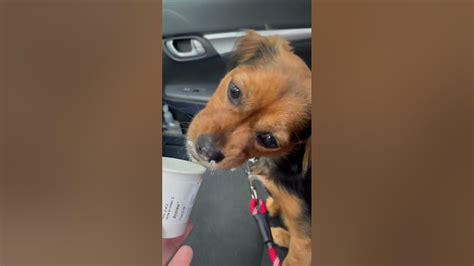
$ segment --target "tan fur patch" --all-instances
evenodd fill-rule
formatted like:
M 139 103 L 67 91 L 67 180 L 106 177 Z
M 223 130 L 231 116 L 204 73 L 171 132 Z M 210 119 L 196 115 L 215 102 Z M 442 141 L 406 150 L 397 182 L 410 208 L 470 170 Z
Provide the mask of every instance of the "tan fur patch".
M 310 266 L 312 259 L 311 240 L 303 237 L 295 236 L 291 235 L 290 238 L 289 251 L 286 257 L 283 262 L 283 266 Z
M 288 231 L 280 227 L 271 227 L 271 231 L 274 242 L 276 244 L 281 247 L 289 248 L 290 242 L 290 235 Z
M 290 237 L 289 248 L 289 252 L 283 264 L 291 266 L 295 265 L 302 266 L 310 265 L 311 261 L 311 236 L 306 233 L 311 231 L 311 225 L 302 220 L 302 203 L 300 199 L 281 189 L 270 179 L 264 176 L 260 176 L 261 181 L 271 194 L 274 201 L 278 203 L 281 209 L 281 216 L 285 225 L 287 226 Z
M 266 200 L 266 205 L 268 212 L 271 217 L 275 217 L 280 214 L 280 207 L 278 203 L 274 201 L 272 197 L 268 197 Z

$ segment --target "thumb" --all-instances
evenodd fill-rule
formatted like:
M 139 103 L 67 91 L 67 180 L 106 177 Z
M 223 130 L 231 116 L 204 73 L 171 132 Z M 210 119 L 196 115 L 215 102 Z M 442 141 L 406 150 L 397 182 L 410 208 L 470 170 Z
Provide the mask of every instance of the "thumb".
M 193 251 L 191 247 L 186 245 L 180 248 L 176 253 L 168 265 L 169 266 L 189 266 L 191 263 L 193 255 Z

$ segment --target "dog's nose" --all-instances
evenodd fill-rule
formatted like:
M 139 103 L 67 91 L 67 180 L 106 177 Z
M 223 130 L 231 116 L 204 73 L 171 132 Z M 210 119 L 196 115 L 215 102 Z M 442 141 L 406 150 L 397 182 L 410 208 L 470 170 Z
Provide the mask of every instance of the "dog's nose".
M 223 159 L 224 157 L 225 156 L 221 153 L 212 137 L 208 135 L 201 135 L 198 139 L 196 144 L 197 146 L 197 152 L 204 157 L 209 161 L 213 160 L 217 163 Z

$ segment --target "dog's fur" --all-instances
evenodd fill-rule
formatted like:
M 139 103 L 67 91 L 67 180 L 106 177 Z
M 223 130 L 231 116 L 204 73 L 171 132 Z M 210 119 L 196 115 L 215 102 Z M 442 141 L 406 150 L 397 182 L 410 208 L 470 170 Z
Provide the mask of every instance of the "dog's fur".
M 261 159 L 252 170 L 252 174 L 256 174 L 271 196 L 266 202 L 271 216 L 280 215 L 287 230 L 279 227 L 271 229 L 276 244 L 290 248 L 283 265 L 311 265 L 311 173 L 310 152 L 311 121 L 311 72 L 304 62 L 293 53 L 287 41 L 279 37 L 263 37 L 252 31 L 248 31 L 246 36 L 239 41 L 234 58 L 236 65 L 221 81 L 215 93 L 206 106 L 192 121 L 187 134 L 187 148 L 189 157 L 193 160 L 209 166 L 209 159 L 199 154 L 196 144 L 200 136 L 211 136 L 213 145 L 223 156 L 215 166 L 220 169 L 227 169 L 240 166 L 253 156 Z M 270 132 L 278 141 L 279 147 L 275 149 L 264 148 L 256 140 L 257 132 Z M 230 80 L 240 89 L 242 95 L 240 104 L 236 105 L 230 102 L 227 92 Z

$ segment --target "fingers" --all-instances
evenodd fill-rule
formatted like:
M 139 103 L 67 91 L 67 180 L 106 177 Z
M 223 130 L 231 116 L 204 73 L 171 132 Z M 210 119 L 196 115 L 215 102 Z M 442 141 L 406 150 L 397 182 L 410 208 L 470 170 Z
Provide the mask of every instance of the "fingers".
M 191 263 L 193 255 L 193 251 L 191 247 L 186 245 L 180 248 L 172 259 L 168 265 L 169 266 L 189 266 Z
M 162 251 L 163 257 L 162 259 L 163 265 L 166 265 L 166 262 L 168 262 L 172 256 L 185 241 L 190 234 L 191 234 L 192 228 L 193 227 L 191 221 L 187 224 L 184 234 L 176 238 L 170 239 L 163 239 L 162 244 L 163 242 L 163 246 Z

